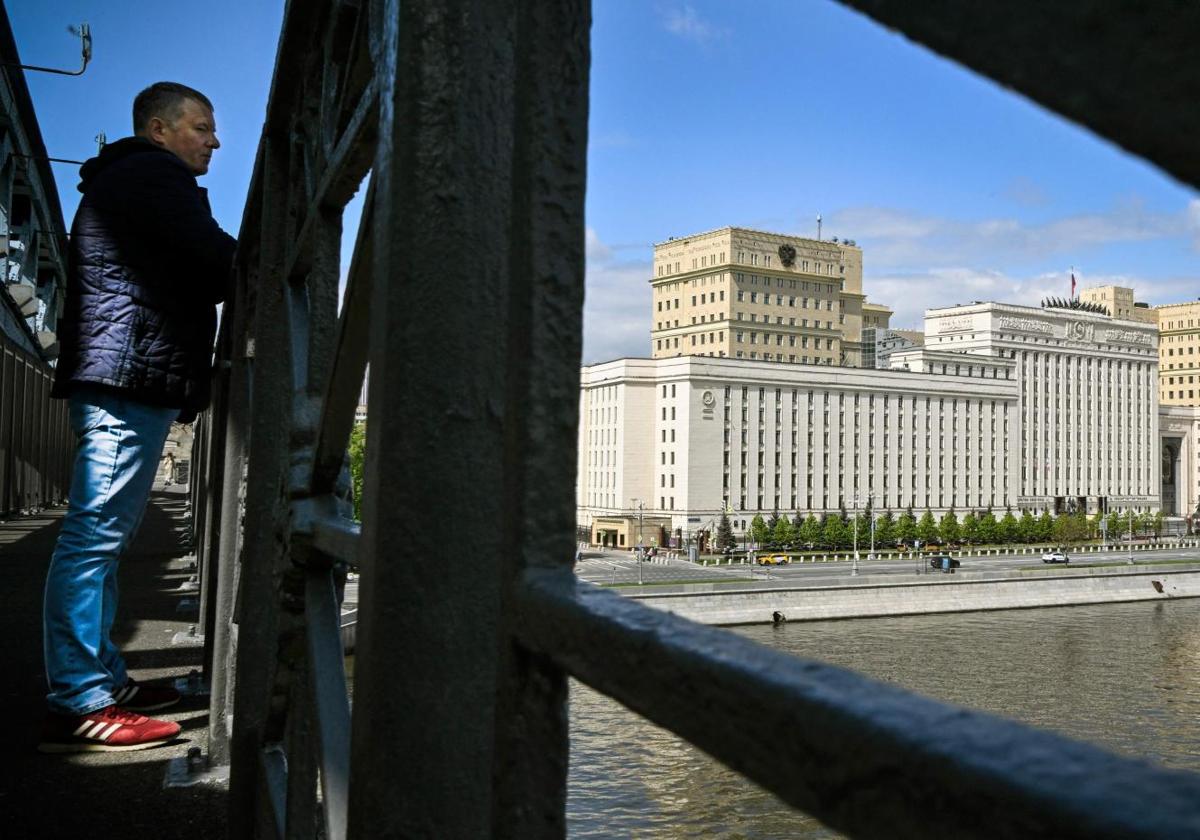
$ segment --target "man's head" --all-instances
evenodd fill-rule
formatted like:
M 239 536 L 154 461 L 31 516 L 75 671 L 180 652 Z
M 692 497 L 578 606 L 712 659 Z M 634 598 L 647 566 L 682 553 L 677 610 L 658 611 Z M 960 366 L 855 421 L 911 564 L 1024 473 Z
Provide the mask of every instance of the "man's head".
M 213 151 L 221 146 L 216 136 L 216 127 L 211 101 L 197 90 L 173 82 L 158 82 L 143 90 L 135 99 L 133 107 L 134 133 L 176 154 L 196 176 L 207 173 Z

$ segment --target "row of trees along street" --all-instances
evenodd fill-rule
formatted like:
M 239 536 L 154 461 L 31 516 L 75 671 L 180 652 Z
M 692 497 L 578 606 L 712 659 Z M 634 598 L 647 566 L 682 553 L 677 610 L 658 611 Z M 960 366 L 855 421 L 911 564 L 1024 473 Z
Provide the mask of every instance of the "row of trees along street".
M 992 511 L 970 512 L 960 517 L 952 509 L 938 520 L 928 509 L 918 518 L 909 509 L 897 517 L 890 510 L 874 516 L 876 550 L 910 546 L 919 539 L 921 546 L 996 545 L 1046 543 L 1073 543 L 1100 539 L 1105 528 L 1110 539 L 1120 539 L 1132 531 L 1134 536 L 1162 536 L 1163 512 L 1097 514 L 1089 519 L 1084 513 L 1053 516 L 1047 511 L 1038 516 L 1027 510 L 1017 517 L 1010 509 L 998 518 Z M 750 523 L 748 537 L 755 547 L 773 550 L 837 550 L 852 548 L 856 521 L 844 513 L 821 516 L 796 514 L 794 518 L 774 513 L 768 519 L 757 514 Z M 737 549 L 739 545 L 727 514 L 723 514 L 718 525 L 715 550 Z M 864 512 L 856 516 L 859 550 L 870 547 L 872 513 Z

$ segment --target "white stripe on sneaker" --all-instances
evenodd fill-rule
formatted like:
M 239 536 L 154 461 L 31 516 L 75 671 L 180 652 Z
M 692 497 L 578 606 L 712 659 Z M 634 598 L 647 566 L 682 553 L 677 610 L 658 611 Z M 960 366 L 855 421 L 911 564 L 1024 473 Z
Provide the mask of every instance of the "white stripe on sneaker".
M 75 736 L 82 736 L 86 737 L 85 731 L 91 728 L 96 721 L 86 720 L 72 733 Z
M 91 721 L 85 731 L 81 733 L 84 738 L 95 738 L 100 731 L 105 728 L 107 724 L 103 721 Z
M 118 705 L 122 705 L 135 694 L 137 690 L 137 686 L 128 684 L 115 694 L 113 698 L 115 703 Z
M 102 741 L 107 741 L 114 732 L 122 727 L 122 724 L 118 723 L 113 723 L 105 728 L 103 732 L 95 735 L 95 737 Z

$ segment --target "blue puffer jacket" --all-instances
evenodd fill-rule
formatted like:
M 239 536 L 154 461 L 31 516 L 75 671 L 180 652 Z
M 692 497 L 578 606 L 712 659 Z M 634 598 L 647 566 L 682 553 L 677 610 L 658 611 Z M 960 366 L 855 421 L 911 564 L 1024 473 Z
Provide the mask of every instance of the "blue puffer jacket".
M 207 196 L 185 164 L 176 155 L 142 138 L 130 137 L 108 145 L 80 169 L 82 199 L 72 224 L 66 306 L 59 323 L 60 354 L 56 370 L 54 396 L 68 396 L 76 385 L 87 383 L 117 390 L 143 403 L 181 408 L 181 419 L 188 420 L 209 404 L 212 350 L 216 324 L 215 305 L 225 299 L 236 242 L 213 220 Z

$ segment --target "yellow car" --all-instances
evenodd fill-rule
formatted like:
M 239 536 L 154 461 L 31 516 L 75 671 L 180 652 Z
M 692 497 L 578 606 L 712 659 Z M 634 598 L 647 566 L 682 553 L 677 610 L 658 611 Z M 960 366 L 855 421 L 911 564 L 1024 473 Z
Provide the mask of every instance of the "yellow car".
M 782 554 L 776 554 L 774 555 L 763 555 L 758 558 L 758 565 L 782 565 L 790 563 L 790 557 Z

